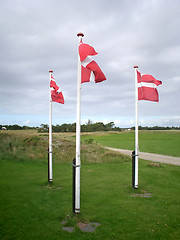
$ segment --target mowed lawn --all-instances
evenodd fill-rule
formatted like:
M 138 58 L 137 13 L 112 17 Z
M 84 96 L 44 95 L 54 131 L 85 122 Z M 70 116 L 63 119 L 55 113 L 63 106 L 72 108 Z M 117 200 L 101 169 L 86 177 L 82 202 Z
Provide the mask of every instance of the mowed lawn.
M 160 168 L 148 166 L 147 162 L 141 161 L 139 168 L 139 190 L 133 190 L 131 186 L 131 166 L 130 162 L 122 163 L 84 164 L 81 169 L 81 216 L 85 221 L 98 222 L 101 224 L 94 233 L 82 233 L 77 227 L 73 233 L 68 233 L 63 231 L 61 223 L 67 215 L 72 216 L 72 201 L 71 192 L 72 188 L 71 179 L 72 170 L 70 165 L 64 164 L 54 164 L 54 183 L 52 187 L 47 184 L 47 167 L 45 164 L 31 163 L 26 163 L 0 160 L 1 176 L 0 220 L 0 239 L 23 239 L 35 239 L 39 240 L 50 239 L 115 239 L 140 239 L 144 240 L 157 239 L 167 240 L 171 239 L 178 240 L 180 232 L 180 173 L 180 168 L 168 165 L 162 165 Z M 150 197 L 143 197 L 137 194 L 147 194 L 151 194 Z
M 159 167 L 151 165 L 150 162 L 139 160 L 139 189 L 133 190 L 131 182 L 131 159 L 120 154 L 109 151 L 102 148 L 88 137 L 86 143 L 82 143 L 81 190 L 81 214 L 77 216 L 72 215 L 72 168 L 71 163 L 74 152 L 74 140 L 68 140 L 73 137 L 58 135 L 53 137 L 54 150 L 53 175 L 53 184 L 48 184 L 47 179 L 47 160 L 42 153 L 46 147 L 47 136 L 40 135 L 32 136 L 14 136 L 14 138 L 8 135 L 1 146 L 0 163 L 0 239 L 5 240 L 30 240 L 34 239 L 41 240 L 72 239 L 70 240 L 82 239 L 86 240 L 97 239 L 109 240 L 113 239 L 136 240 L 152 240 L 156 239 L 161 240 L 178 240 L 180 235 L 180 167 L 171 165 L 161 164 Z M 100 224 L 94 233 L 83 233 L 77 226 L 77 221 L 90 222 L 99 222 Z M 68 217 L 69 221 L 67 225 L 76 227 L 73 233 L 69 233 L 63 230 L 61 222 Z
M 167 130 L 160 131 L 156 130 L 156 131 L 147 130 L 149 131 L 140 130 L 139 133 L 139 148 L 141 152 L 147 152 L 168 155 L 173 156 L 180 157 L 180 131 L 165 131 Z M 107 133 L 97 134 L 95 133 L 82 136 L 82 139 L 86 140 L 91 138 L 92 139 L 96 142 L 100 143 L 101 145 L 115 148 L 124 149 L 134 150 L 135 140 L 135 135 L 134 131 L 125 131 L 127 132 L 113 133 Z

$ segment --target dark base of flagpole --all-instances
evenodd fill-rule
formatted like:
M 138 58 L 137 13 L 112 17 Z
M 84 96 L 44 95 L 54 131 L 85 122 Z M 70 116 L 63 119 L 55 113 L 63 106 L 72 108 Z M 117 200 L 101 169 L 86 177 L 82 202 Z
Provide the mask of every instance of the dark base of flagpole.
M 75 208 L 74 211 L 75 214 L 80 213 L 80 208 Z
M 76 165 L 76 158 L 74 158 L 73 161 L 72 165 L 73 169 L 72 176 L 72 205 L 73 213 L 75 214 L 80 213 L 80 208 L 76 208 L 75 206 L 76 204 L 75 200 L 76 198 L 75 194 L 76 196 L 76 168 L 79 167 L 80 167 L 80 165 Z
M 49 174 L 50 170 L 49 163 L 50 165 L 49 160 L 49 147 L 47 151 L 48 153 L 48 182 L 51 183 L 54 181 L 51 179 L 50 178 L 50 172 Z
M 48 155 L 48 183 L 49 181 L 49 147 L 47 151 Z
M 75 206 L 75 185 L 76 171 L 76 166 L 75 168 L 76 163 L 76 159 L 74 157 L 72 165 L 73 169 L 72 176 L 72 205 L 73 213 L 77 212 L 76 211 Z
M 135 151 L 133 151 L 132 154 L 132 186 L 135 190 L 136 187 L 135 186 Z

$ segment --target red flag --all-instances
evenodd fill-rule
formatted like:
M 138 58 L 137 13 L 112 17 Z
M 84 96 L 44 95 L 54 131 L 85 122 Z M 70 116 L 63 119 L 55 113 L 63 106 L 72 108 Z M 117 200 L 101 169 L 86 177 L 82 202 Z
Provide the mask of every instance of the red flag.
M 82 43 L 82 41 L 81 41 L 79 47 L 79 51 L 80 59 L 81 63 L 87 56 L 97 55 L 98 54 L 93 47 L 87 44 Z
M 50 88 L 52 89 L 51 92 L 51 98 L 53 102 L 56 102 L 64 104 L 64 98 L 61 90 L 57 85 L 55 80 L 51 74 Z
M 79 53 L 81 64 L 81 83 L 93 81 L 95 81 L 95 83 L 101 82 L 105 80 L 106 80 L 106 78 L 104 74 L 98 65 L 90 56 L 98 54 L 94 49 L 93 47 L 87 44 L 80 42 L 79 49 Z
M 59 88 L 57 85 L 55 80 L 51 74 L 51 76 L 50 87 L 55 89 L 57 92 Z
M 137 71 L 138 89 L 138 100 L 147 100 L 152 101 L 159 102 L 159 98 L 157 88 L 158 85 L 162 84 L 162 82 L 156 79 L 151 75 L 146 74 L 142 74 L 138 71 Z

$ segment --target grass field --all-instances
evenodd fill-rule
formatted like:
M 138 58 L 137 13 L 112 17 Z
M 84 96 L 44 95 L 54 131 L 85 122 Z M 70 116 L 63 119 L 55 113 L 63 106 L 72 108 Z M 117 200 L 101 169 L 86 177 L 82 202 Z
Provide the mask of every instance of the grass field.
M 141 152 L 146 152 L 155 153 L 173 156 L 180 157 L 180 131 L 149 131 L 140 130 L 139 133 L 139 147 Z M 127 132 L 113 133 L 92 134 L 88 134 L 81 137 L 85 140 L 89 139 L 93 139 L 93 141 L 100 143 L 100 144 L 105 146 L 117 148 L 124 149 L 134 150 L 134 137 L 135 139 L 134 131 L 125 131 Z
M 91 139 L 91 135 L 85 137 L 82 141 L 81 156 L 82 160 L 81 175 L 81 213 L 78 217 L 74 217 L 72 213 L 72 168 L 71 163 L 75 153 L 75 145 L 74 138 L 69 135 L 58 134 L 54 135 L 53 140 L 54 149 L 53 172 L 54 180 L 53 184 L 48 184 L 47 179 L 47 135 L 27 134 L 0 134 L 1 138 L 0 149 L 0 195 L 0 239 L 5 240 L 11 240 L 38 239 L 36 240 L 77 239 L 103 239 L 152 240 L 156 239 L 161 240 L 178 240 L 180 235 L 180 167 L 163 164 L 159 167 L 149 165 L 150 162 L 144 161 L 139 161 L 139 189 L 135 190 L 131 188 L 131 159 L 118 153 L 113 153 L 102 148 Z M 76 226 L 77 221 L 92 222 L 98 222 L 101 224 L 94 233 L 83 233 Z M 68 217 L 69 221 L 68 224 L 75 226 L 75 231 L 70 233 L 63 231 L 61 221 Z

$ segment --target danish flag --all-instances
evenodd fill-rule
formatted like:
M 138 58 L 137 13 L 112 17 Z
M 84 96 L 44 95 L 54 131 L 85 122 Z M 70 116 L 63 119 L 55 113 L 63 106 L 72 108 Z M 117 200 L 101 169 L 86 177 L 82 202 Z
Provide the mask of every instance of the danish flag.
M 138 70 L 137 72 L 138 90 L 138 100 L 147 100 L 152 101 L 159 102 L 159 97 L 157 89 L 157 86 L 162 84 L 162 82 L 156 79 L 151 75 L 145 74 L 141 74 Z
M 51 74 L 50 89 L 51 87 L 51 98 L 53 102 L 57 102 L 59 103 L 64 104 L 64 98 L 61 90 L 57 85 L 55 80 Z
M 81 83 L 93 81 L 96 83 L 106 80 L 106 78 L 104 74 L 98 65 L 93 59 L 91 56 L 96 55 L 98 54 L 93 47 L 87 44 L 84 44 L 81 40 L 79 47 L 79 55 L 81 63 Z

